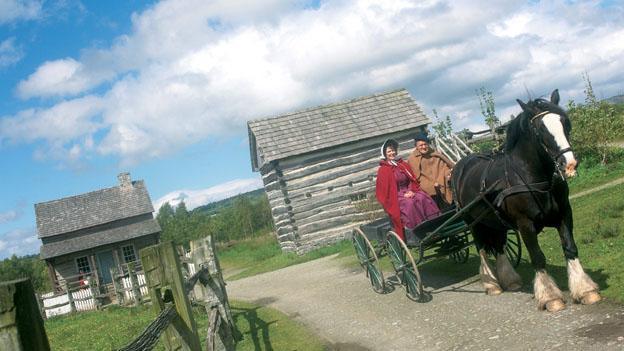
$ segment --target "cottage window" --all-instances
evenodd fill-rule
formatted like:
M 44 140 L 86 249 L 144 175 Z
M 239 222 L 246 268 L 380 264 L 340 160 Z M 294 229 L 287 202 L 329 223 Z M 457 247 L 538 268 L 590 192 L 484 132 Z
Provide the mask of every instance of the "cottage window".
M 126 263 L 136 261 L 136 257 L 133 245 L 122 246 L 122 252 L 125 264 Z
M 77 268 L 79 273 L 90 273 L 91 269 L 88 258 L 85 256 L 81 257 L 76 258 L 76 262 Z

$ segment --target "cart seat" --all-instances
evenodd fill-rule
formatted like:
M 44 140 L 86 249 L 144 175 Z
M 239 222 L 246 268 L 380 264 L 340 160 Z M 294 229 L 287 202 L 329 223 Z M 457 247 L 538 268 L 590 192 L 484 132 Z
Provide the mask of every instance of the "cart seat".
M 360 228 L 367 238 L 371 241 L 385 242 L 386 233 L 393 228 L 392 227 L 389 217 L 384 217 L 374 221 L 360 226 Z
M 449 209 L 442 213 L 438 216 L 422 222 L 418 225 L 412 229 L 406 228 L 406 234 L 408 229 L 417 239 L 422 240 L 430 233 L 441 227 L 441 225 L 457 213 L 454 207 Z M 465 225 L 461 218 L 458 218 L 451 223 L 447 223 L 443 229 L 442 227 L 442 231 L 452 230 L 456 227 L 464 227 Z

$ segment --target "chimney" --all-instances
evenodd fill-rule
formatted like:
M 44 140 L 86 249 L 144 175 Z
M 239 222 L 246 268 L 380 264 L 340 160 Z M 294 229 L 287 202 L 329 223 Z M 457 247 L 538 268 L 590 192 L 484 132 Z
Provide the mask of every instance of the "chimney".
M 121 173 L 119 173 L 117 177 L 119 182 L 120 187 L 131 187 L 132 185 L 130 174 L 131 173 L 125 172 Z

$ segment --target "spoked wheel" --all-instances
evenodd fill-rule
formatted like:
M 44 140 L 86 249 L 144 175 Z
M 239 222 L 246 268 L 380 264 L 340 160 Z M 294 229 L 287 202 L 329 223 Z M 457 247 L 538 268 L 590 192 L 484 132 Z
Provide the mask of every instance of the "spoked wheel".
M 469 257 L 469 247 L 465 247 L 465 248 L 455 251 L 449 254 L 449 258 L 454 262 L 459 264 L 464 263 L 466 263 Z M 460 245 L 466 246 L 468 244 L 467 239 L 465 237 L 457 237 L 455 238 L 459 241 Z M 464 235 L 468 235 L 465 231 Z
M 382 273 L 377 255 L 372 245 L 368 239 L 360 229 L 356 228 L 354 230 L 352 239 L 356 254 L 361 266 L 366 272 L 368 278 L 369 278 L 374 291 L 378 293 L 382 293 L 386 292 L 385 280 Z
M 469 248 L 465 248 L 458 251 L 451 253 L 449 256 L 452 261 L 459 264 L 467 262 L 467 261 L 469 257 Z
M 387 235 L 388 249 L 388 255 L 390 258 L 397 277 L 406 290 L 406 295 L 411 299 L 415 301 L 424 301 L 424 295 L 421 278 L 418 270 L 412 255 L 408 248 L 398 235 L 392 231 L 389 231 Z
M 519 265 L 521 257 L 522 251 L 522 246 L 519 233 L 516 231 L 509 231 L 507 234 L 507 239 L 505 249 L 506 254 L 511 264 L 515 267 Z

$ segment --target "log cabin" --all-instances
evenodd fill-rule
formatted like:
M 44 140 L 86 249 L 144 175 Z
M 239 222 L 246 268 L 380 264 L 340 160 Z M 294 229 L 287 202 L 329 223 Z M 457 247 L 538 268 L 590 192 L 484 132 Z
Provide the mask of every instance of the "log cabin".
M 118 177 L 119 185 L 78 195 L 35 204 L 35 210 L 38 236 L 42 243 L 40 250 L 40 258 L 46 262 L 52 283 L 56 290 L 61 290 L 69 284 L 90 276 L 103 294 L 112 283 L 111 268 L 115 267 L 121 270 L 123 265 L 139 260 L 138 252 L 141 248 L 159 243 L 161 229 L 158 223 L 153 217 L 153 206 L 143 180 L 132 181 L 129 173 L 120 173 Z
M 277 239 L 283 251 L 302 254 L 312 250 L 350 237 L 354 227 L 384 215 L 378 206 L 373 206 L 376 174 L 381 155 L 380 148 L 385 139 L 394 137 L 400 144 L 400 155 L 405 159 L 413 147 L 413 135 L 425 130 L 430 120 L 412 98 L 407 90 L 400 89 L 276 116 L 247 122 L 252 170 L 260 172 L 266 193 L 270 203 Z

